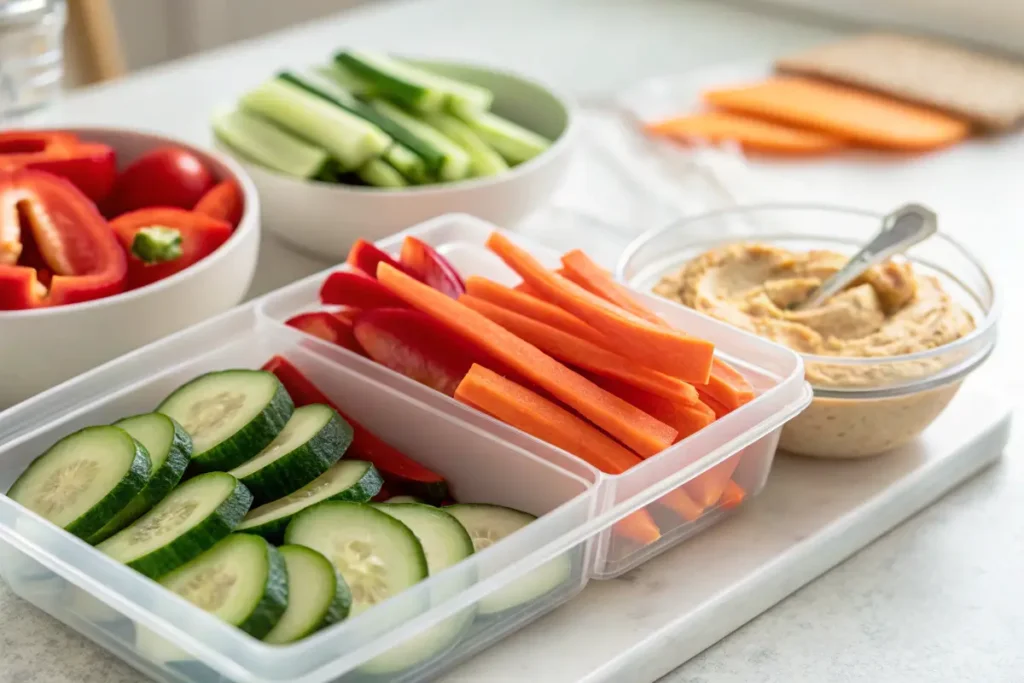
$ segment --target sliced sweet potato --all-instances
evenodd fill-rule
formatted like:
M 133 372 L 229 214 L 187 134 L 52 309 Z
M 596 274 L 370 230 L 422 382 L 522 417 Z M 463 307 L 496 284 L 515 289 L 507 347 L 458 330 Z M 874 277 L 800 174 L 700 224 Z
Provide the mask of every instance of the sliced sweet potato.
M 712 143 L 735 142 L 748 152 L 797 156 L 829 153 L 843 148 L 847 144 L 843 139 L 817 131 L 787 125 L 739 113 L 722 111 L 707 111 L 648 124 L 645 129 L 652 134 L 665 137 L 686 144 L 701 141 Z
M 899 101 L 889 97 L 828 82 L 798 77 L 777 76 L 751 85 L 711 90 L 704 93 L 705 102 L 727 111 L 765 118 L 819 131 L 869 146 L 895 150 L 922 151 L 943 147 L 962 140 L 970 134 L 970 125 L 963 120 L 929 109 Z

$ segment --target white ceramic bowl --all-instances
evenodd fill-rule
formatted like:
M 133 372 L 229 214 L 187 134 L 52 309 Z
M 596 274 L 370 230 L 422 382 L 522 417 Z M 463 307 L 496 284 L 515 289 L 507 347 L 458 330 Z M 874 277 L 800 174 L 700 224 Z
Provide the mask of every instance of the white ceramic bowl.
M 397 190 L 350 186 L 295 179 L 240 160 L 252 177 L 260 192 L 266 227 L 283 240 L 305 252 L 338 261 L 344 259 L 352 242 L 361 237 L 374 241 L 441 214 L 467 213 L 510 228 L 545 203 L 560 184 L 568 169 L 575 134 L 573 107 L 570 101 L 535 82 L 509 73 L 486 68 L 432 61 L 423 63 L 441 73 L 489 88 L 494 94 L 494 112 L 553 140 L 554 144 L 545 153 L 499 176 Z
M 256 266 L 260 237 L 260 210 L 256 189 L 248 175 L 232 159 L 156 135 L 136 131 L 95 128 L 70 129 L 85 139 L 102 142 L 116 148 L 120 169 L 154 147 L 171 144 L 191 150 L 205 161 L 218 180 L 233 177 L 243 189 L 245 212 L 232 237 L 214 253 L 188 269 L 154 284 L 113 297 L 67 306 L 25 311 L 0 311 L 0 409 L 8 407 L 41 391 L 136 348 L 238 305 L 247 292 Z

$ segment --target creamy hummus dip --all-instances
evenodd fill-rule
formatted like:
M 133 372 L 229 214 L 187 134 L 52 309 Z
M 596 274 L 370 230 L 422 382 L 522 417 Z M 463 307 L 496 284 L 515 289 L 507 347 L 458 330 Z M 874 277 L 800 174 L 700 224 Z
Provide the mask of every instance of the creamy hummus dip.
M 820 284 L 844 265 L 849 257 L 832 251 L 794 252 L 774 246 L 753 243 L 729 245 L 703 253 L 676 273 L 663 278 L 655 288 L 655 293 L 808 355 L 875 358 L 898 356 L 947 345 L 974 330 L 974 320 L 968 311 L 945 292 L 936 278 L 916 274 L 909 263 L 887 262 L 868 271 L 858 280 L 818 308 L 796 311 L 791 308 L 807 299 Z M 939 368 L 925 364 L 886 363 L 861 366 L 808 364 L 808 380 L 817 387 L 863 387 L 888 383 L 907 375 L 916 377 Z
M 879 358 L 879 363 L 858 364 L 814 362 L 805 364 L 807 380 L 818 389 L 872 389 L 929 376 L 957 359 L 946 353 L 924 360 L 902 361 L 897 357 L 946 345 L 970 333 L 976 325 L 971 314 L 945 291 L 937 278 L 916 273 L 909 263 L 888 262 L 874 268 L 819 307 L 795 312 L 795 304 L 805 301 L 822 282 L 846 263 L 848 256 L 828 251 L 793 252 L 779 247 L 755 243 L 739 243 L 713 249 L 692 260 L 679 271 L 664 277 L 655 287 L 655 293 L 806 354 L 844 358 Z M 784 427 L 779 447 L 795 453 L 823 457 L 864 457 L 886 452 L 914 438 L 937 417 L 956 393 L 959 382 L 925 391 L 884 398 L 837 398 L 817 396 L 809 407 Z

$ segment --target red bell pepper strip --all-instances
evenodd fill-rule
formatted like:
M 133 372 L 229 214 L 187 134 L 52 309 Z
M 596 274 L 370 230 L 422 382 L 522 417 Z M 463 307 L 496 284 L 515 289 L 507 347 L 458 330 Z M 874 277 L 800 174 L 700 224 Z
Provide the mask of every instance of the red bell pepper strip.
M 106 145 L 80 141 L 74 134 L 58 131 L 36 130 L 12 130 L 0 132 L 0 169 L 10 170 L 25 169 L 44 171 L 67 179 L 94 202 L 101 202 L 110 192 L 116 179 L 116 154 L 114 149 Z
M 375 279 L 377 267 L 380 262 L 385 262 L 402 271 L 412 275 L 410 272 L 388 254 L 371 243 L 363 239 L 358 239 L 351 248 L 347 258 L 347 263 L 361 272 Z
M 287 325 L 324 340 L 352 351 L 361 355 L 366 355 L 353 333 L 353 323 L 335 314 L 321 311 L 296 315 L 286 321 Z
M 407 236 L 403 242 L 401 253 L 402 270 L 433 288 L 444 293 L 450 297 L 456 299 L 466 291 L 464 282 L 452 264 L 429 245 L 415 237 Z
M 241 189 L 236 181 L 231 178 L 220 182 L 204 194 L 196 204 L 193 210 L 228 223 L 234 228 L 238 226 L 244 212 L 244 199 Z
M 475 363 L 491 369 L 495 368 L 492 357 L 478 349 L 429 316 L 419 311 L 404 309 L 376 309 L 362 312 L 355 320 L 353 328 L 355 337 L 368 356 L 380 364 L 449 396 L 454 396 L 456 389 Z
M 348 306 L 363 309 L 386 308 L 409 308 L 406 303 L 381 284 L 374 278 L 359 272 L 349 271 L 337 271 L 330 274 L 326 279 L 320 290 L 320 299 L 322 304 Z
M 175 208 L 152 208 L 139 210 L 123 214 L 112 221 L 110 225 L 128 256 L 128 271 L 127 284 L 130 289 L 135 289 L 169 277 L 196 263 L 212 253 L 230 238 L 233 230 L 228 223 L 199 213 Z M 146 229 L 165 228 L 180 234 L 181 255 L 164 261 L 150 259 L 142 260 L 143 253 L 133 249 L 137 236 Z
M 261 368 L 266 371 L 273 373 L 281 382 L 291 397 L 296 407 L 317 403 L 331 406 L 353 429 L 353 440 L 345 457 L 364 460 L 372 463 L 384 478 L 389 491 L 394 495 L 404 494 L 416 496 L 433 503 L 440 503 L 448 498 L 448 486 L 444 478 L 394 448 L 369 431 L 334 404 L 304 375 L 284 357 L 276 355 Z
M 69 181 L 41 171 L 21 169 L 13 171 L 0 171 L 0 310 L 14 310 L 79 303 L 120 293 L 125 289 L 126 259 L 112 230 L 89 199 Z M 48 287 L 43 281 L 52 274 Z M 42 277 L 42 269 L 50 275 Z

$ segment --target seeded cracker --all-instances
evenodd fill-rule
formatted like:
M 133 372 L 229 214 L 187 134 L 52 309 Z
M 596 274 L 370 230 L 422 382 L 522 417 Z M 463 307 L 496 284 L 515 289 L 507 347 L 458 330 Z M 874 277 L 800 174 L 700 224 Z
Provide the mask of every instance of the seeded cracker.
M 777 60 L 774 67 L 781 72 L 817 77 L 871 90 L 912 102 L 933 107 L 964 118 L 985 129 L 1002 132 L 1024 122 L 1024 64 L 982 54 L 931 39 L 880 33 L 863 35 L 806 50 Z

